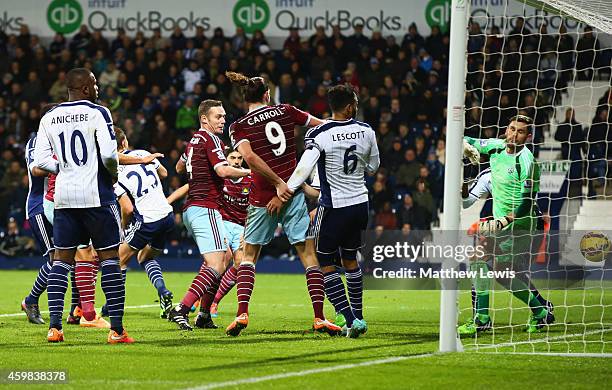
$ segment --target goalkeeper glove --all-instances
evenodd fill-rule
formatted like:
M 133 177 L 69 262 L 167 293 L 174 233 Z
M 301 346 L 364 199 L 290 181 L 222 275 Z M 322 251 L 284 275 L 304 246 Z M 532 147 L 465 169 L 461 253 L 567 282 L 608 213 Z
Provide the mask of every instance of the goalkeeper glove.
M 478 233 L 485 236 L 490 236 L 500 231 L 510 224 L 513 221 L 509 217 L 505 216 L 499 219 L 489 220 L 479 222 L 478 227 Z
M 480 154 L 478 150 L 473 146 L 469 144 L 465 139 L 463 142 L 463 156 L 469 159 L 471 164 L 474 165 L 478 165 L 480 161 Z

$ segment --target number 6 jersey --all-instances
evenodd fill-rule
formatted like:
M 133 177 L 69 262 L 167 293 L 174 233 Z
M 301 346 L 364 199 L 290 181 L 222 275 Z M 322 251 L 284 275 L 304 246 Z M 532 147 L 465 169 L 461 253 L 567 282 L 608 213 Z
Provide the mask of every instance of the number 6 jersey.
M 379 164 L 379 153 L 374 132 L 368 124 L 351 119 L 344 121 L 330 120 L 307 131 L 305 141 L 305 149 L 316 149 L 320 154 L 317 166 L 320 185 L 320 194 L 319 203 L 325 207 L 334 208 L 340 208 L 363 203 L 368 201 L 368 191 L 365 185 L 364 173 L 367 166 L 373 166 L 375 171 Z
M 119 174 L 118 181 L 115 186 L 115 193 L 118 198 L 127 193 L 134 205 L 134 215 L 135 219 L 147 223 L 158 221 L 165 217 L 172 211 L 172 207 L 167 202 L 157 171 L 160 165 L 157 159 L 149 164 L 127 165 L 121 165 L 119 168 Z M 145 157 L 151 154 L 143 150 L 135 150 L 133 151 L 125 151 L 124 154 L 128 154 L 139 157 Z
M 296 156 L 294 126 L 307 126 L 310 121 L 311 115 L 287 104 L 281 104 L 272 106 L 263 106 L 251 111 L 230 126 L 230 135 L 232 143 L 236 150 L 242 142 L 249 142 L 252 149 L 282 180 L 287 181 L 297 166 Z M 249 201 L 252 206 L 265 207 L 270 200 L 276 195 L 276 189 L 261 175 L 254 171 L 252 173 L 253 183 Z

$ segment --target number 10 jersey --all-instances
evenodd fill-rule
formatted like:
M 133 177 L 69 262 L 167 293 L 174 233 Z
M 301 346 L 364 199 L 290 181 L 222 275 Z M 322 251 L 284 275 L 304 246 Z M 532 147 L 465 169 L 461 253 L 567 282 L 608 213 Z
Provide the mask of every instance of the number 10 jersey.
M 117 148 L 111 114 L 107 108 L 84 100 L 78 100 L 59 104 L 44 115 L 40 122 L 34 156 L 34 163 L 39 167 L 45 161 L 53 160 L 53 155 L 57 156 L 58 170 L 55 189 L 54 202 L 55 209 L 72 208 L 92 208 L 116 204 L 116 200 L 113 191 L 112 177 L 116 176 L 118 163 Z
M 271 106 L 263 106 L 251 111 L 230 126 L 230 135 L 232 143 L 236 150 L 242 142 L 249 142 L 252 149 L 282 180 L 287 181 L 295 169 L 297 162 L 294 130 L 295 126 L 307 126 L 311 118 L 309 114 L 287 104 L 282 104 Z M 252 171 L 253 183 L 249 200 L 250 204 L 257 207 L 265 207 L 270 200 L 276 195 L 276 189 L 261 174 Z

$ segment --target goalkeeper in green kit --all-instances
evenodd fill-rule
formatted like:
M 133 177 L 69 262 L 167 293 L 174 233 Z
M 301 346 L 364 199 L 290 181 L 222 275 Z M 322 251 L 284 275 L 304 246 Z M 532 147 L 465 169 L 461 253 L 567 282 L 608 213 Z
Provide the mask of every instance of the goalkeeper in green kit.
M 471 259 L 470 269 L 477 272 L 474 282 L 476 293 L 476 307 L 474 319 L 458 327 L 459 335 L 472 335 L 491 328 L 492 324 L 489 314 L 489 301 L 490 279 L 484 276 L 493 267 L 495 271 L 511 270 L 515 272 L 515 277 L 497 277 L 496 280 L 516 297 L 529 306 L 532 312 L 526 327 L 526 332 L 533 333 L 554 322 L 554 316 L 542 302 L 542 298 L 535 295 L 530 289 L 530 282 L 527 275 L 533 238 L 537 235 L 538 218 L 535 197 L 539 190 L 540 170 L 532 153 L 525 145 L 532 132 L 532 119 L 523 115 L 518 115 L 511 120 L 506 130 L 505 139 L 476 139 L 464 136 L 464 154 L 474 162 L 478 161 L 480 153 L 488 155 L 491 169 L 491 189 L 493 201 L 493 219 L 482 221 L 478 224 L 478 234 L 486 240 L 492 248 L 492 265 L 483 258 Z

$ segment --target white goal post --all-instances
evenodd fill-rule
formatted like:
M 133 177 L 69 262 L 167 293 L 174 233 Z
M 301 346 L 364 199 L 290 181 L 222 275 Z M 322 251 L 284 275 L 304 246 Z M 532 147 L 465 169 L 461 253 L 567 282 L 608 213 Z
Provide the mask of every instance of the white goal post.
M 562 113 L 568 108 L 589 108 L 581 115 L 592 115 L 597 107 L 597 100 L 610 85 L 610 63 L 599 66 L 593 62 L 582 78 L 578 78 L 578 70 L 564 68 L 560 65 L 562 55 L 569 54 L 576 62 L 580 52 L 576 43 L 583 36 L 586 26 L 592 26 L 607 45 L 606 49 L 593 49 L 594 57 L 612 49 L 612 6 L 608 0 L 505 0 L 492 3 L 504 3 L 502 14 L 492 25 L 498 30 L 490 36 L 488 21 L 494 18 L 488 14 L 480 17 L 486 21 L 482 31 L 483 41 L 493 36 L 504 42 L 513 27 L 510 22 L 520 17 L 533 22 L 528 38 L 538 42 L 541 24 L 546 25 L 551 18 L 561 18 L 563 24 L 570 19 L 576 27 L 570 34 L 574 40 L 573 48 L 561 50 L 559 42 L 553 51 L 537 51 L 540 46 L 523 52 L 521 47 L 514 49 L 520 68 L 515 95 L 533 93 L 535 99 L 545 95 L 543 104 L 552 117 L 545 129 L 548 139 L 553 139 L 552 131 L 563 120 Z M 452 0 L 450 11 L 451 16 L 446 129 L 446 158 L 443 205 L 440 228 L 449 232 L 459 232 L 462 228 L 461 214 L 462 206 L 460 190 L 463 183 L 464 166 L 461 162 L 463 158 L 463 139 L 466 126 L 466 115 L 471 107 L 466 107 L 466 95 L 475 91 L 465 87 L 470 74 L 468 65 L 470 30 L 470 0 Z M 608 285 L 602 276 L 600 283 L 600 303 L 589 303 L 582 297 L 584 328 L 581 333 L 576 331 L 572 320 L 567 318 L 571 308 L 581 305 L 567 300 L 567 292 L 561 305 L 565 318 L 557 319 L 566 327 L 555 334 L 544 333 L 538 340 L 560 340 L 564 342 L 569 338 L 581 339 L 585 348 L 578 353 L 607 355 L 612 344 L 612 305 L 604 303 L 607 294 L 612 288 L 612 280 Z M 463 351 L 463 347 L 457 331 L 461 311 L 459 305 L 461 296 L 457 280 L 441 280 L 440 324 L 439 331 L 439 352 Z M 511 323 L 505 329 L 510 335 L 509 342 L 498 343 L 492 342 L 481 349 L 489 351 L 541 342 L 530 336 L 526 338 L 516 337 Z M 497 71 L 484 65 L 480 69 L 471 73 L 483 73 L 479 94 L 484 95 L 485 88 L 496 89 L 501 101 L 503 92 L 502 75 L 497 86 L 485 87 L 486 74 Z M 536 68 L 531 70 L 532 76 L 523 76 L 523 57 L 536 56 Z M 612 188 L 612 176 L 606 169 L 600 178 L 604 187 Z M 575 220 L 578 212 L 565 204 L 565 220 Z M 503 44 L 497 55 L 501 64 L 506 60 L 506 53 Z M 442 267 L 446 269 L 458 267 L 458 263 L 451 260 L 443 262 Z M 506 126 L 499 122 L 496 126 L 486 125 L 482 122 L 477 124 L 480 129 Z M 586 349 L 587 343 L 601 343 L 601 349 Z M 591 317 L 598 317 L 601 324 L 593 330 Z M 522 107 L 517 101 L 510 103 L 516 114 Z M 579 180 L 586 189 L 588 164 L 583 177 Z M 490 1 L 485 0 L 474 0 L 484 9 Z M 586 103 L 580 101 L 579 93 L 590 95 Z M 532 84 L 524 87 L 525 77 L 533 77 Z M 512 322 L 512 303 L 505 309 L 510 312 L 508 321 Z M 483 45 L 482 58 L 489 58 L 489 53 Z M 575 198 L 580 202 L 587 198 L 585 192 Z M 554 354 L 559 352 L 549 346 L 544 352 Z M 539 13 L 524 15 L 525 10 L 535 9 Z M 549 157 L 546 150 L 544 160 L 554 162 L 555 158 Z M 513 352 L 522 353 L 523 349 L 511 348 Z M 527 352 L 541 353 L 534 347 Z M 481 350 L 476 340 L 476 347 L 469 349 Z M 521 40 L 520 47 L 525 41 L 526 34 Z M 568 342 L 568 353 L 573 351 Z M 593 314 L 585 313 L 592 308 Z M 542 140 L 541 149 L 546 149 Z M 608 230 L 612 231 L 612 223 Z

